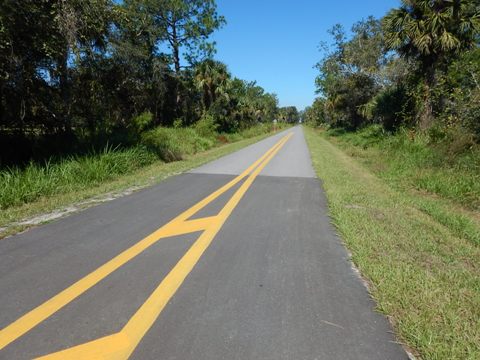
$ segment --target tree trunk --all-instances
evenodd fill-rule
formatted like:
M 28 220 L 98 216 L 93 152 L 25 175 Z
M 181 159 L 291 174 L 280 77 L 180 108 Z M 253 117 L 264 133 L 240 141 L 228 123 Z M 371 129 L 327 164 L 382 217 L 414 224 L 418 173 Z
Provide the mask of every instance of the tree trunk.
M 173 52 L 174 62 L 175 72 L 178 77 L 180 74 L 181 67 L 180 66 L 179 49 L 179 45 L 176 39 L 176 34 L 174 30 L 174 35 L 173 48 Z
M 431 90 L 435 84 L 436 81 L 435 76 L 435 67 L 433 61 L 424 67 L 425 79 L 425 85 L 423 97 L 423 102 L 422 109 L 419 115 L 418 124 L 420 130 L 426 130 L 432 126 L 434 120 L 433 109 L 432 97 Z
M 65 50 L 58 60 L 59 83 L 60 95 L 62 101 L 60 111 L 60 116 L 61 122 L 60 127 L 62 127 L 65 132 L 71 132 L 72 128 L 69 115 L 70 111 L 70 95 L 68 77 L 68 45 Z
M 430 93 L 430 89 L 427 84 L 426 86 L 423 107 L 419 117 L 418 125 L 420 130 L 426 130 L 431 127 L 431 126 L 433 122 L 433 108 Z
M 179 115 L 179 109 L 181 102 L 180 81 L 181 71 L 179 49 L 180 46 L 177 34 L 176 19 L 174 18 L 172 22 L 172 40 L 171 42 L 173 54 L 173 58 L 176 77 L 176 85 L 175 90 L 176 94 L 175 99 L 176 111 L 178 117 Z

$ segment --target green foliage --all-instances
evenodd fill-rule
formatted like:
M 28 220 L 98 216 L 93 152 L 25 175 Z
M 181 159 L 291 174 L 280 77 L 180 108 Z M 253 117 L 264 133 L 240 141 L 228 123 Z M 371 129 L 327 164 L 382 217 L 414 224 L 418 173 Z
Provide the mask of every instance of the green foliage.
M 137 116 L 132 119 L 132 128 L 133 126 L 135 132 L 137 133 L 141 133 L 142 132 L 151 126 L 153 120 L 153 116 L 152 113 L 147 111 Z
M 216 138 L 211 136 L 209 137 L 201 135 L 194 128 L 170 128 L 159 127 L 144 133 L 142 136 L 141 143 L 148 149 L 157 155 L 161 159 L 167 162 L 181 160 L 187 155 L 189 155 L 210 149 L 216 144 Z
M 221 96 L 228 97 L 228 89 L 231 76 L 225 64 L 218 61 L 208 59 L 196 65 L 194 77 L 196 86 L 202 95 L 202 99 L 204 110 L 208 110 L 215 101 Z
M 215 51 L 214 44 L 207 41 L 208 37 L 216 30 L 222 27 L 225 23 L 224 17 L 217 14 L 215 0 L 150 0 L 149 5 L 155 9 L 155 24 L 161 29 L 167 40 L 168 46 L 171 48 L 173 61 L 176 74 L 179 75 L 181 70 L 180 57 L 180 50 L 185 49 L 184 56 L 190 64 L 195 64 L 201 59 L 211 58 Z
M 447 94 L 442 97 L 444 104 L 444 109 L 443 113 L 439 114 L 439 118 L 445 128 L 462 128 L 472 134 L 476 142 L 480 142 L 480 47 L 463 54 L 450 65 L 446 73 L 441 79 L 442 81 L 436 90 L 440 95 Z
M 294 106 L 290 106 L 286 107 L 283 107 L 278 110 L 278 116 L 279 120 L 280 120 L 287 123 L 297 123 L 300 119 L 300 117 L 297 108 Z
M 232 78 L 225 64 L 211 59 L 215 51 L 214 43 L 209 40 L 212 33 L 224 25 L 225 19 L 218 14 L 215 0 L 117 0 L 21 1 L 7 0 L 0 3 L 0 166 L 26 164 L 30 161 L 82 153 L 87 149 L 100 149 L 107 144 L 133 146 L 140 141 L 142 133 L 154 127 L 176 127 L 191 126 L 206 116 L 212 117 L 219 132 L 233 132 L 245 129 L 262 121 L 271 121 L 275 117 L 278 102 L 276 97 L 255 84 Z M 187 64 L 181 64 L 180 59 L 185 59 Z
M 358 71 L 364 73 L 370 74 L 372 76 L 376 76 L 381 67 L 387 62 L 388 58 L 384 51 L 384 39 L 380 22 L 370 15 L 368 18 L 354 24 L 352 27 L 353 38 L 342 46 L 345 65 L 350 68 L 350 72 Z
M 270 122 L 274 120 L 278 112 L 278 100 L 275 94 L 266 93 L 263 88 L 257 85 L 256 82 L 248 82 L 237 79 L 232 80 L 232 104 L 236 104 L 238 109 L 231 111 L 233 117 L 238 124 L 237 126 L 242 129 L 260 122 Z
M 306 113 L 310 119 L 316 118 L 331 126 L 355 130 L 371 123 L 381 124 L 386 130 L 392 132 L 403 127 L 416 127 L 420 130 L 449 134 L 451 152 L 461 152 L 480 140 L 480 54 L 478 44 L 480 32 L 480 9 L 473 0 L 441 1 L 414 0 L 416 1 L 402 1 L 400 8 L 391 10 L 381 21 L 370 18 L 360 21 L 352 27 L 352 36 L 348 37 L 340 24 L 329 31 L 333 38 L 332 46 L 323 46 L 324 56 L 316 66 L 320 73 L 316 79 L 317 92 L 322 95 L 323 110 L 309 108 Z M 453 139 L 450 134 L 456 134 Z
M 326 123 L 325 106 L 325 99 L 321 98 L 316 98 L 311 106 L 306 108 L 303 113 L 302 120 L 305 123 L 311 126 L 318 126 L 322 124 Z
M 205 115 L 194 127 L 186 128 L 172 128 L 158 127 L 142 134 L 141 143 L 149 150 L 154 153 L 162 160 L 168 162 L 181 160 L 186 156 L 207 150 L 223 142 L 234 142 L 243 139 L 270 133 L 273 129 L 271 123 L 265 124 L 259 124 L 238 132 L 232 133 L 218 133 L 216 130 L 217 126 L 211 115 Z M 282 129 L 286 125 L 280 125 L 277 129 Z
M 386 56 L 382 50 L 383 40 L 379 21 L 369 16 L 368 19 L 357 23 L 352 27 L 353 37 L 348 41 L 342 27 L 338 25 L 330 31 L 334 38 L 334 44 L 331 50 L 325 46 L 326 56 L 316 65 L 320 73 L 316 80 L 317 91 L 325 97 L 324 112 L 324 120 L 331 125 L 355 129 L 361 126 L 368 120 L 365 111 L 365 107 L 377 90 L 382 81 L 378 70 L 386 61 Z
M 390 131 L 394 131 L 403 125 L 405 125 L 409 114 L 413 112 L 412 108 L 412 104 L 405 87 L 400 84 L 395 86 L 388 87 L 381 91 L 373 97 L 367 105 L 367 118 L 381 123 L 386 130 Z
M 230 74 L 226 66 L 218 61 L 207 60 L 197 65 L 194 76 L 195 84 L 201 95 L 202 101 L 201 100 L 203 114 L 207 114 L 213 117 L 217 126 L 218 131 L 223 132 L 236 132 L 254 125 L 260 122 L 270 122 L 276 117 L 277 111 L 278 100 L 275 94 L 265 93 L 264 89 L 253 82 L 247 82 L 236 78 L 232 79 Z
M 379 175 L 401 186 L 405 184 L 452 200 L 474 210 L 480 209 L 480 146 L 472 144 L 471 137 L 468 146 L 464 145 L 465 138 L 455 130 L 451 130 L 439 136 L 437 131 L 431 131 L 430 136 L 417 134 L 410 130 L 402 129 L 394 134 L 386 133 L 381 126 L 376 125 L 367 127 L 355 133 L 350 132 L 337 136 L 341 141 L 370 152 L 374 156 L 379 155 L 373 161 L 383 163 Z
M 208 114 L 204 114 L 200 120 L 196 123 L 195 124 L 195 129 L 200 136 L 207 138 L 215 138 L 217 134 L 217 130 L 218 126 L 215 122 L 213 116 Z
M 270 133 L 273 129 L 273 127 L 271 123 L 262 123 L 264 124 L 259 124 L 257 125 L 244 130 L 239 133 L 242 138 L 249 138 L 255 136 L 266 134 Z M 287 127 L 287 124 L 283 124 L 279 123 L 281 124 L 277 124 L 277 131 L 281 130 Z
M 239 140 L 253 137 L 267 134 L 271 133 L 274 129 L 272 123 L 261 123 L 256 125 L 235 133 L 224 133 L 220 134 L 219 138 L 223 141 L 232 142 L 239 141 Z M 281 122 L 276 125 L 276 130 L 279 131 L 288 127 L 289 125 Z
M 478 41 L 478 35 L 480 31 L 480 9 L 474 0 L 441 1 L 419 0 L 409 1 L 403 0 L 400 8 L 391 10 L 383 19 L 385 42 L 388 49 L 397 51 L 400 55 L 419 61 L 419 74 L 424 84 L 422 91 L 422 105 L 418 119 L 420 128 L 425 129 L 432 125 L 435 108 L 439 104 L 434 102 L 431 94 L 433 87 L 437 85 L 437 72 L 444 69 L 457 55 L 466 50 L 473 48 Z
M 173 124 L 173 128 L 181 128 L 183 126 L 183 122 L 181 118 L 178 118 L 174 120 Z
M 43 163 L 36 163 L 32 162 L 23 168 L 15 167 L 0 170 L 0 209 L 4 210 L 20 206 L 37 201 L 42 198 L 86 190 L 109 181 L 115 180 L 124 175 L 133 173 L 137 170 L 158 161 L 159 158 L 166 162 L 170 162 L 183 159 L 187 156 L 208 150 L 223 143 L 236 141 L 270 133 L 272 129 L 271 125 L 264 124 L 252 127 L 239 133 L 219 135 L 215 130 L 215 125 L 212 118 L 207 116 L 197 123 L 195 127 L 187 128 L 183 127 L 169 128 L 158 127 L 140 134 L 142 144 L 127 149 L 109 146 L 98 152 L 94 152 L 81 156 L 72 156 L 58 160 L 52 159 Z M 151 116 L 143 114 L 147 119 Z
M 319 118 L 327 124 L 329 140 L 344 149 L 347 155 L 309 129 L 306 133 L 315 167 L 324 181 L 334 219 L 353 253 L 355 262 L 370 279 L 381 310 L 393 317 L 399 334 L 424 358 L 478 358 L 479 338 L 476 334 L 479 297 L 475 297 L 478 282 L 472 281 L 478 271 L 472 268 L 480 243 L 478 212 L 480 208 L 480 8 L 477 0 L 404 0 L 399 8 L 392 10 L 379 22 L 365 20 L 353 27 L 351 36 L 347 36 L 339 24 L 332 29 L 333 43 L 330 48 L 324 47 L 323 59 L 316 65 L 319 72 L 316 83 L 320 107 L 306 109 L 304 117 L 315 123 Z M 358 159 L 364 166 L 358 166 L 348 155 Z M 370 169 L 379 179 L 364 169 Z
M 449 85 L 455 88 L 465 88 L 469 89 L 476 88 L 480 88 L 480 49 L 478 46 L 471 50 L 463 53 L 450 64 L 447 73 L 447 80 Z
M 476 142 L 480 142 L 480 89 L 474 89 L 470 91 L 466 91 L 461 89 L 457 89 L 451 93 L 447 101 L 445 112 L 442 114 L 442 118 L 445 122 L 447 127 L 459 126 L 469 131 Z
M 397 50 L 403 55 L 409 57 L 418 57 L 425 67 L 430 67 L 446 56 L 459 53 L 472 47 L 475 43 L 477 34 L 480 30 L 480 21 L 478 5 L 474 0 L 441 1 L 419 0 L 403 0 L 400 8 L 391 10 L 383 20 L 383 24 L 386 44 L 389 49 Z
M 71 157 L 58 162 L 48 162 L 44 164 L 30 163 L 25 169 L 13 168 L 0 171 L 0 182 L 2 186 L 0 190 L 0 208 L 4 209 L 24 203 L 32 202 L 43 196 L 48 196 L 69 191 L 74 188 L 79 189 L 86 188 L 121 175 L 130 173 L 155 161 L 156 157 L 151 153 L 140 147 L 123 150 L 106 147 L 102 152 L 80 157 Z

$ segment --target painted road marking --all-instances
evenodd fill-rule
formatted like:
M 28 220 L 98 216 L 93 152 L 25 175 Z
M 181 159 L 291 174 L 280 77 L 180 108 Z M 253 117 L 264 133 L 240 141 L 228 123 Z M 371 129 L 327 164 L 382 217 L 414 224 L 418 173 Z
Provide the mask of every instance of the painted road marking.
M 92 359 L 96 358 L 113 359 L 124 359 L 128 358 L 165 306 L 195 265 L 238 203 L 261 171 L 283 146 L 294 133 L 290 133 L 284 137 L 271 148 L 241 174 L 171 221 L 80 280 L 20 318 L 0 331 L 0 350 L 33 328 L 82 294 L 117 269 L 163 238 L 200 231 L 204 231 L 200 236 L 119 333 L 49 355 L 42 358 L 81 359 Z M 235 192 L 221 211 L 215 216 L 192 220 L 187 220 L 192 216 L 245 178 L 246 179 L 239 189 Z

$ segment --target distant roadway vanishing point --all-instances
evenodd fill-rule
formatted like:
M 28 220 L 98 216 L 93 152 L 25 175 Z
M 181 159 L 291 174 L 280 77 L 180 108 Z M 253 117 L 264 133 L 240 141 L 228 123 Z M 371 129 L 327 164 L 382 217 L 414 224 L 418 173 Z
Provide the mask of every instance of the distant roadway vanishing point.
M 0 241 L 0 359 L 167 359 L 190 360 L 241 359 L 340 359 L 396 360 L 409 358 L 396 341 L 386 318 L 374 311 L 374 303 L 351 267 L 348 254 L 329 221 L 325 196 L 313 169 L 301 127 L 295 127 L 189 172 L 168 179 L 157 185 Z

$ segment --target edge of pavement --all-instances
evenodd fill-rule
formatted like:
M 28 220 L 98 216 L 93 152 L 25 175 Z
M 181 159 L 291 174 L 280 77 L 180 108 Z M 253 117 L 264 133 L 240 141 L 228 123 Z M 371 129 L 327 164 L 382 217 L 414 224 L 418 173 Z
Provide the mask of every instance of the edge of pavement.
M 101 191 L 97 194 L 93 194 L 80 201 L 66 202 L 54 207 L 52 210 L 40 211 L 31 216 L 27 216 L 0 226 L 0 241 L 28 231 L 35 227 L 70 216 L 95 206 L 117 199 L 158 184 L 169 178 L 194 170 L 204 165 L 254 145 L 261 141 L 276 137 L 289 130 L 291 127 L 282 130 L 249 138 L 228 144 L 219 146 L 210 150 L 193 155 L 190 159 L 173 162 L 182 164 L 180 171 L 174 171 L 168 172 L 157 177 L 151 177 L 143 179 L 140 184 L 136 184 L 128 183 L 120 185 L 117 190 L 107 191 Z M 202 159 L 201 155 L 218 151 L 218 154 L 213 154 Z M 133 176 L 144 169 L 140 169 L 123 177 Z M 123 176 L 120 176 L 110 182 L 118 181 Z M 162 165 L 168 165 L 173 163 L 162 163 Z M 231 148 L 226 148 L 230 145 Z

